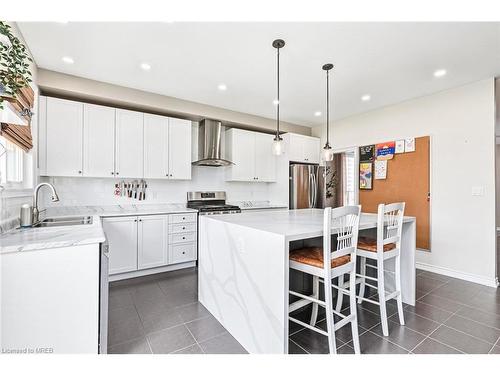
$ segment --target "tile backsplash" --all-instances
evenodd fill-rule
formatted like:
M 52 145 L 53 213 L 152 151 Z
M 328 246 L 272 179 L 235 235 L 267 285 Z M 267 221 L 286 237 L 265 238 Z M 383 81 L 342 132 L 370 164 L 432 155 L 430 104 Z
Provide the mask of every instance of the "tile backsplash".
M 57 177 L 43 178 L 44 181 L 51 182 L 55 187 L 60 198 L 60 202 L 51 202 L 49 195 L 41 191 L 43 205 L 47 207 L 60 205 L 65 206 L 92 205 L 133 204 L 172 203 L 186 203 L 186 192 L 191 191 L 227 191 L 227 201 L 257 200 L 268 200 L 272 202 L 277 201 L 281 197 L 272 198 L 269 183 L 235 182 L 225 182 L 225 168 L 203 167 L 193 167 L 191 180 L 182 181 L 178 180 L 168 180 L 148 179 L 147 199 L 143 201 L 114 195 L 115 183 L 122 180 L 109 178 L 99 178 Z M 130 182 L 135 179 L 123 179 Z
M 13 196 L 6 197 L 4 192 L 0 191 L 0 234 L 1 234 L 11 229 L 18 227 L 19 225 L 20 208 L 22 204 L 27 203 L 32 204 L 32 195 L 28 194 L 20 196 Z

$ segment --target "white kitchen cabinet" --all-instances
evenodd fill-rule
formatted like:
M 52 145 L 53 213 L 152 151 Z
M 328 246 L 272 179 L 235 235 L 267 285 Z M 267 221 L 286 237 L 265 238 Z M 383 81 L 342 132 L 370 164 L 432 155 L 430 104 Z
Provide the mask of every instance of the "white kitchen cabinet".
M 103 228 L 109 244 L 109 275 L 132 271 L 136 271 L 138 266 L 137 260 L 138 256 L 137 247 L 137 217 L 118 217 L 114 218 L 103 218 Z
M 169 177 L 172 179 L 179 179 L 186 180 L 191 179 L 191 172 L 192 168 L 191 161 L 192 130 L 191 121 L 173 118 L 169 118 L 169 134 L 168 151 Z
M 46 101 L 45 124 L 45 131 L 46 135 L 44 148 L 45 160 L 45 168 L 44 174 L 52 176 L 83 176 L 83 154 L 82 150 L 83 126 L 83 103 L 49 97 Z
M 287 153 L 289 157 L 290 161 L 310 163 L 318 164 L 320 160 L 319 161 L 320 149 L 320 139 L 315 137 L 311 137 L 292 133 L 285 134 L 287 140 L 287 144 L 285 148 L 285 153 Z
M 169 118 L 167 117 L 149 114 L 144 114 L 144 178 L 169 178 L 168 161 L 169 127 Z
M 138 269 L 144 269 L 167 265 L 168 261 L 168 216 L 164 215 L 150 215 L 148 216 L 139 216 L 138 219 L 137 255 L 138 261 Z
M 276 181 L 276 157 L 272 153 L 272 147 L 274 136 L 269 134 L 259 133 L 255 132 L 255 174 L 257 181 L 262 182 L 272 182 Z
M 191 123 L 190 121 L 149 114 L 144 114 L 144 178 L 151 178 L 186 179 L 191 179 Z
M 238 129 L 233 128 L 226 132 L 226 154 L 228 159 L 235 164 L 227 168 L 226 181 L 274 182 L 276 179 L 276 170 L 275 157 L 272 153 L 272 148 L 273 136 L 266 134 Z
M 144 115 L 143 113 L 120 109 L 116 109 L 115 165 L 115 175 L 121 178 L 142 178 L 144 174 L 143 171 L 143 160 L 144 156 L 143 149 L 143 143 Z
M 115 108 L 84 103 L 83 108 L 83 176 L 90 177 L 110 177 L 114 176 L 115 138 Z

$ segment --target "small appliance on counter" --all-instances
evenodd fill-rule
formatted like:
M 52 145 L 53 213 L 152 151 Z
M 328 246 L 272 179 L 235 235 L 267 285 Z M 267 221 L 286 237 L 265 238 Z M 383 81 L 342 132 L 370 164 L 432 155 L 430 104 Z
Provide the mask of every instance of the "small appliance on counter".
M 189 208 L 198 210 L 199 214 L 202 215 L 225 214 L 240 213 L 241 211 L 240 207 L 234 205 L 230 205 L 226 204 L 226 193 L 222 191 L 210 192 L 201 192 L 187 192 L 187 207 Z

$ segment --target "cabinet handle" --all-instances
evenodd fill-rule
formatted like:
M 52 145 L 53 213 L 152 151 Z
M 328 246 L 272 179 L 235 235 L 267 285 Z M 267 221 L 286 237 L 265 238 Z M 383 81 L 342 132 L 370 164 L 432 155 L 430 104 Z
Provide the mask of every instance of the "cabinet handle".
M 111 175 L 114 175 L 116 173 L 112 172 L 111 171 Z
M 183 251 L 182 254 L 185 254 L 185 251 Z
M 187 238 L 183 237 L 181 238 L 184 240 Z
M 142 222 L 142 219 L 139 219 L 139 222 Z
M 134 220 L 134 222 L 137 222 L 137 220 Z
M 119 172 L 116 172 L 116 175 L 119 175 Z
M 82 174 L 82 171 L 80 170 L 79 169 L 78 174 Z
M 182 220 L 185 220 L 187 218 L 183 217 Z
M 183 227 L 181 228 L 184 230 L 187 228 Z

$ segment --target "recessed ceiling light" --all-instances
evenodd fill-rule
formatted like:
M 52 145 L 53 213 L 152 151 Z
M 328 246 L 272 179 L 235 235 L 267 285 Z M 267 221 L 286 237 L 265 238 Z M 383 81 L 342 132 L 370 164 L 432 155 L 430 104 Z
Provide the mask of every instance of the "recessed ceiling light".
M 314 116 L 318 117 L 322 115 L 322 112 L 320 111 L 316 111 L 315 113 L 314 111 Z
M 218 90 L 222 91 L 226 91 L 227 90 L 227 86 L 224 84 L 219 84 L 218 86 Z
M 146 70 L 144 71 L 149 71 L 151 69 L 151 65 L 147 63 L 141 63 L 140 65 L 141 69 Z
M 62 61 L 68 64 L 73 64 L 74 62 L 73 58 L 72 58 L 68 56 L 64 56 L 63 58 L 62 56 Z
M 361 100 L 366 102 L 371 100 L 371 96 L 367 94 L 366 94 L 362 96 L 361 99 Z
M 445 76 L 447 73 L 448 72 L 444 69 L 437 69 L 439 70 L 434 71 L 433 75 L 438 78 L 441 77 Z
M 275 106 L 279 104 L 279 100 L 275 99 L 273 101 L 273 105 L 275 105 Z

